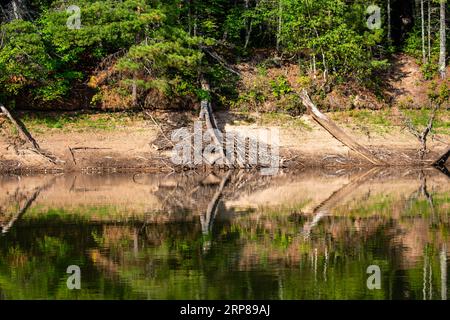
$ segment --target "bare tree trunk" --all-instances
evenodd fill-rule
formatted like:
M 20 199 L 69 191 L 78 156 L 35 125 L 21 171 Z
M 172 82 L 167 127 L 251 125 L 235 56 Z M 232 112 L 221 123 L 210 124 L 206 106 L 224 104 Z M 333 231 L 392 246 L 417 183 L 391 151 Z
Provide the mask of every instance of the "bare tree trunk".
M 280 48 L 282 29 L 282 12 L 283 14 L 282 0 L 278 0 L 279 7 L 278 10 L 278 28 L 276 44 L 276 49 L 278 52 Z
M 427 27 L 428 37 L 428 62 L 432 61 L 431 60 L 431 5 L 432 1 L 430 0 L 428 0 L 428 23 Z
M 11 2 L 13 13 L 13 15 L 15 19 L 21 19 L 21 15 L 19 11 L 19 7 L 17 1 L 18 0 L 14 0 Z
M 132 106 L 133 108 L 137 106 L 137 90 L 136 75 L 133 76 L 132 87 Z
M 439 65 L 439 71 L 442 79 L 446 78 L 446 20 L 445 22 L 446 17 L 445 13 L 446 9 L 446 0 L 440 0 L 440 44 Z
M 426 61 L 426 57 L 425 42 L 425 25 L 424 4 L 424 0 L 421 0 L 420 4 L 421 6 L 421 30 L 422 48 L 422 56 L 423 62 L 425 65 Z
M 316 65 L 316 56 L 314 53 L 312 62 L 313 64 L 313 78 L 316 79 L 316 72 L 317 74 Z
M 436 113 L 440 105 L 436 105 L 433 109 L 429 118 L 427 126 L 420 135 L 419 138 L 421 144 L 421 148 L 419 152 L 422 161 L 427 151 L 427 138 L 433 127 L 433 123 L 436 115 Z
M 196 37 L 197 35 L 197 23 L 198 17 L 197 12 L 197 8 L 195 8 L 194 21 L 193 32 L 193 36 Z
M 247 18 L 245 20 L 246 32 L 244 48 L 245 49 L 247 48 L 252 30 L 252 24 L 251 19 Z M 249 0 L 245 0 L 245 5 L 246 13 L 248 13 L 249 7 Z
M 319 111 L 310 98 L 307 92 L 303 90 L 300 95 L 303 103 L 309 112 L 312 116 L 314 120 L 338 140 L 351 149 L 366 159 L 370 162 L 375 165 L 382 165 L 383 161 L 374 156 L 369 150 L 358 143 L 353 139 L 349 136 L 330 119 L 324 114 Z
M 36 149 L 40 149 L 40 147 L 38 143 L 26 129 L 23 125 L 18 122 L 4 106 L 0 104 L 0 109 L 7 117 L 10 121 L 15 127 L 23 138 L 28 142 Z
M 388 26 L 388 39 L 390 42 L 391 38 L 391 1 L 389 0 L 387 2 L 387 10 Z
M 323 69 L 323 74 L 324 82 L 327 82 L 328 68 L 327 66 L 325 54 L 323 49 L 321 46 L 321 52 L 323 65 L 324 71 Z M 317 39 L 319 39 L 319 35 L 317 30 L 314 26 L 314 29 Z
M 188 28 L 189 36 L 192 36 L 192 14 L 191 10 L 192 4 L 192 0 L 189 0 L 188 5 Z

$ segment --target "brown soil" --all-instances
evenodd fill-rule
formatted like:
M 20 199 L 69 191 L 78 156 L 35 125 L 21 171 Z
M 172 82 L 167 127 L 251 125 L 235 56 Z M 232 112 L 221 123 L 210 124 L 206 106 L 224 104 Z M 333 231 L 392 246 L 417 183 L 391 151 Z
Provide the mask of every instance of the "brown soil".
M 428 94 L 432 81 L 438 85 L 444 81 L 450 86 L 450 79 L 441 80 L 438 75 L 432 80 L 426 80 L 423 75 L 420 67 L 414 58 L 404 54 L 400 54 L 393 57 L 392 63 L 392 67 L 388 75 L 387 90 L 386 94 L 390 97 L 392 105 L 397 106 L 420 108 L 429 105 Z M 450 74 L 450 66 L 447 69 L 447 74 Z

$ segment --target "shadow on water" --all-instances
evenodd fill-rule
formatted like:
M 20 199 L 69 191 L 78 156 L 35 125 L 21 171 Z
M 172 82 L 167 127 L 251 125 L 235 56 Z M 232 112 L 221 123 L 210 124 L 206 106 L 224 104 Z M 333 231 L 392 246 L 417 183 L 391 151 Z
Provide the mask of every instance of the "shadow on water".
M 379 169 L 375 168 L 332 171 L 305 171 L 274 176 L 262 176 L 242 171 L 202 174 L 191 172 L 181 175 L 118 175 L 0 176 L 0 299 L 446 299 L 448 291 L 447 262 L 449 243 L 449 207 L 450 186 L 448 177 L 433 169 Z M 68 265 L 80 265 L 82 278 L 82 290 L 67 290 Z M 380 266 L 380 289 L 369 289 L 367 268 L 372 265 Z

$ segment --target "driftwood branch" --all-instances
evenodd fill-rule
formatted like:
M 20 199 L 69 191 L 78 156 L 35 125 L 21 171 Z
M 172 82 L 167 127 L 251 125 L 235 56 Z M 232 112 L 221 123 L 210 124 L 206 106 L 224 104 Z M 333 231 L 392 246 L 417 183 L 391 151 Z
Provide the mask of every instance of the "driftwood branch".
M 145 115 L 146 114 L 151 118 L 152 122 L 156 125 L 163 136 L 172 146 L 173 147 L 175 146 L 172 140 L 167 136 L 162 128 L 159 124 L 154 118 L 149 111 L 145 111 Z
M 110 148 L 91 147 L 77 147 L 71 148 L 69 145 L 68 148 L 71 154 L 72 160 L 74 164 L 77 164 L 74 151 L 81 150 L 99 150 L 112 149 Z
M 320 111 L 312 101 L 307 92 L 304 90 L 300 93 L 300 97 L 303 103 L 315 121 L 326 130 L 334 137 L 339 141 L 375 165 L 382 165 L 384 162 L 376 157 L 365 147 L 359 144 L 339 127 L 328 117 Z

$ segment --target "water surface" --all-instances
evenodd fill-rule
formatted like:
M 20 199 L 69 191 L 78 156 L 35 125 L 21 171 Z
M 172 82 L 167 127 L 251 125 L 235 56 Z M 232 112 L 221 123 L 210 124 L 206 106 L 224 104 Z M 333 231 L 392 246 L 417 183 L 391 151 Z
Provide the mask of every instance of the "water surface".
M 253 173 L 237 172 L 208 174 L 194 173 L 163 175 L 115 175 L 0 176 L 0 299 L 447 299 L 449 242 L 450 179 L 436 170 L 407 170 L 355 169 L 351 171 L 305 171 L 268 177 Z M 66 285 L 68 265 L 78 265 L 81 270 L 81 290 L 69 290 Z M 381 288 L 370 290 L 367 286 L 367 268 L 373 264 L 381 269 Z

